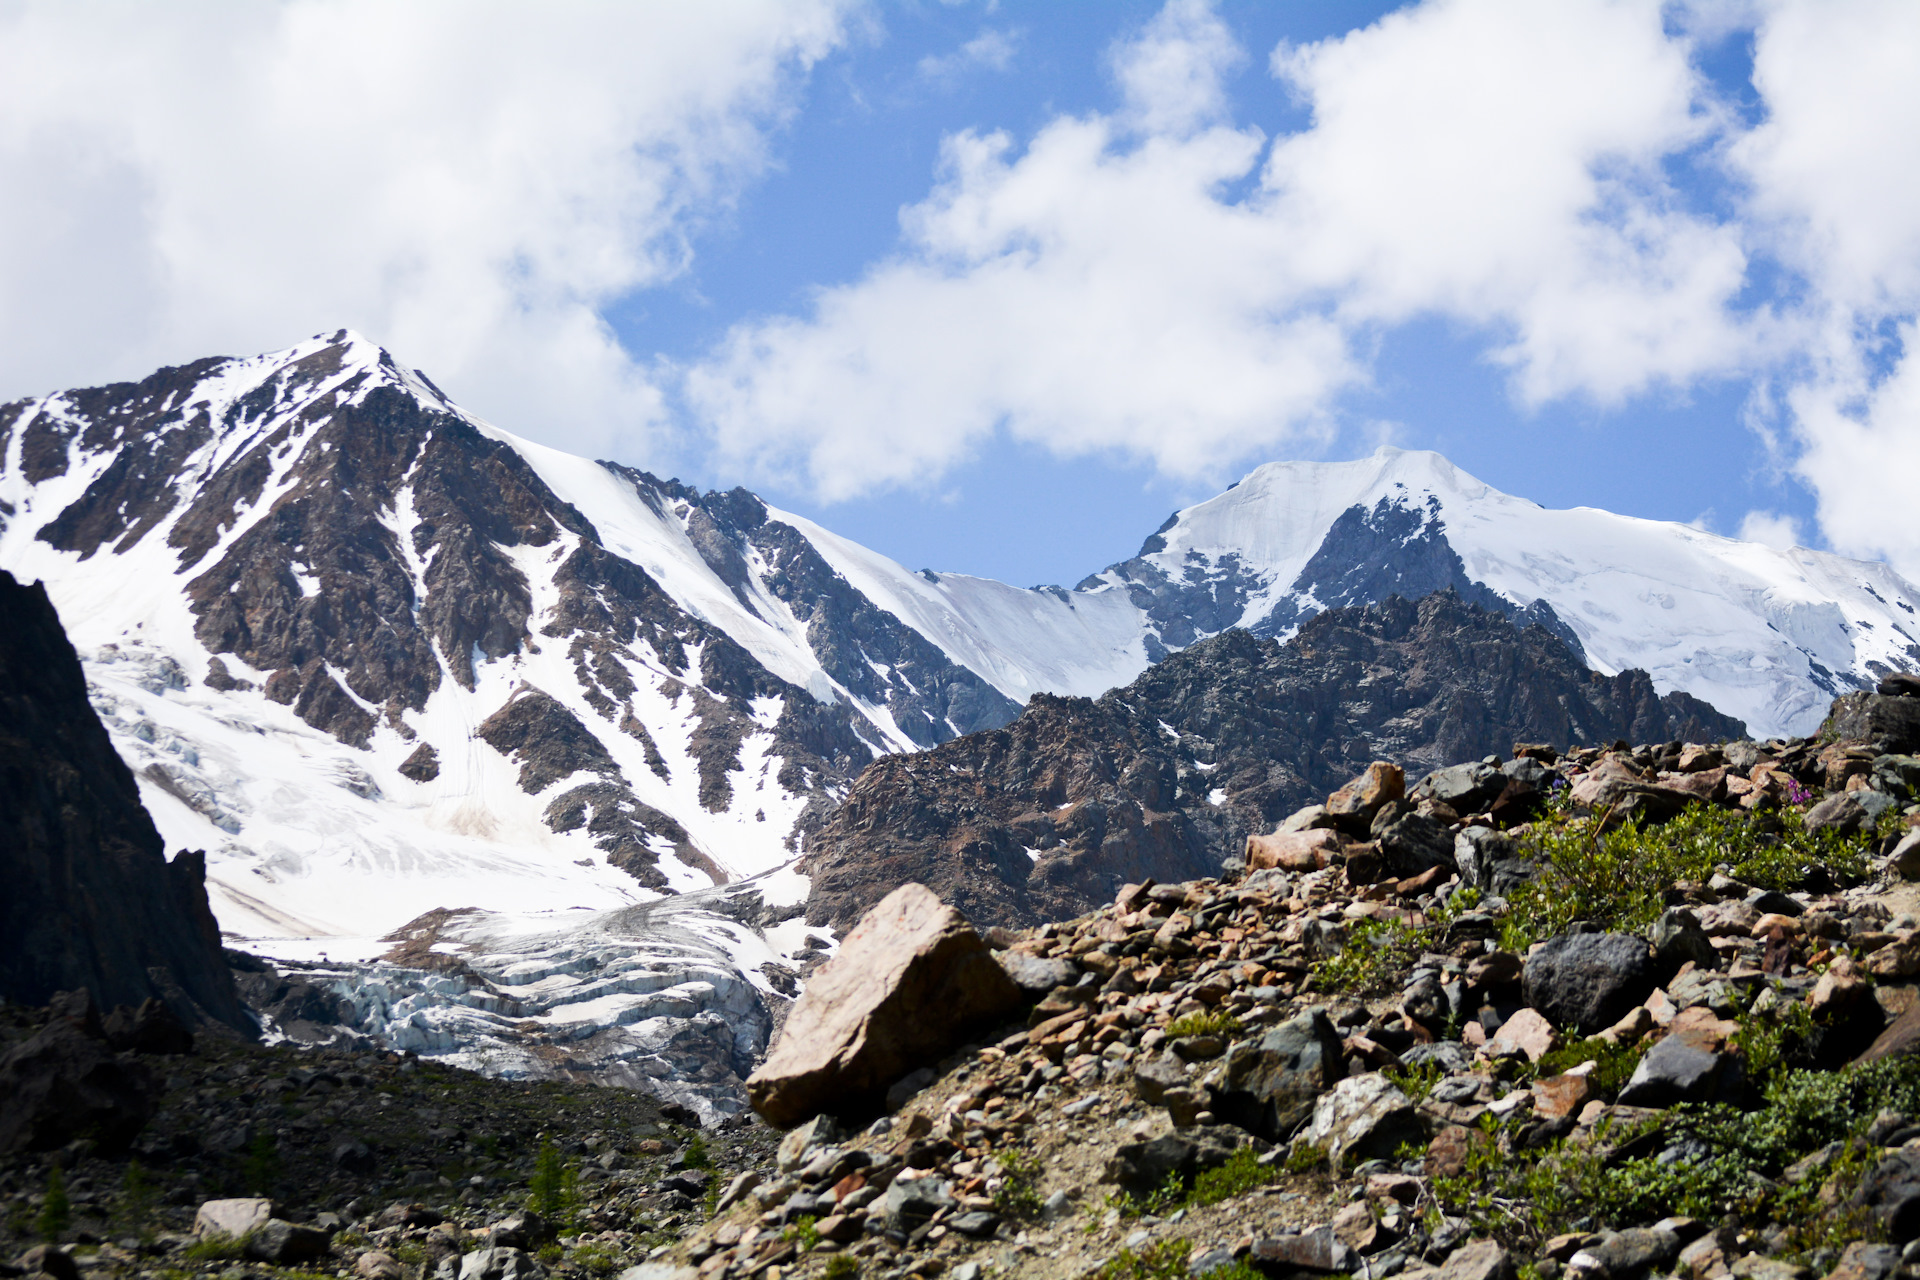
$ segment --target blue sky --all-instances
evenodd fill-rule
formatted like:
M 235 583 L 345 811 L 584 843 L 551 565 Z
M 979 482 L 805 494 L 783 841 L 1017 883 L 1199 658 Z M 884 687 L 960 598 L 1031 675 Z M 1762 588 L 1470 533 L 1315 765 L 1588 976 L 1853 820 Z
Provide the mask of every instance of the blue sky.
M 209 353 L 271 350 L 344 323 L 380 341 L 493 422 L 543 442 L 719 486 L 743 485 L 913 566 L 1065 584 L 1131 553 L 1164 517 L 1268 459 L 1357 457 L 1383 442 L 1438 450 L 1492 485 L 1555 507 L 1583 504 L 1920 567 L 1920 528 L 1892 477 L 1920 467 L 1920 76 L 1920 8 L 1902 0 L 1564 0 L 1429 0 L 1409 6 L 1188 0 L 1104 4 L 743 0 L 697 6 L 521 6 L 331 0 L 132 11 L 110 26 L 62 3 L 0 2 L 0 398 L 120 378 Z
M 781 166 L 744 195 L 737 213 L 701 236 L 693 269 L 669 289 L 650 292 L 614 313 L 615 324 L 629 348 L 694 362 L 743 315 L 802 310 L 813 288 L 855 280 L 873 260 L 898 248 L 900 209 L 926 198 L 944 135 L 959 131 L 1003 129 L 1023 140 L 1058 115 L 1113 111 L 1121 98 L 1106 61 L 1113 45 L 1146 25 L 1156 4 L 945 5 L 894 5 L 879 12 L 872 32 L 816 67 L 793 122 L 777 143 Z M 1426 320 L 1380 335 L 1373 385 L 1342 398 L 1342 430 L 1322 447 L 1270 455 L 1339 458 L 1364 454 L 1381 442 L 1437 450 L 1495 486 L 1551 506 L 1591 505 L 1654 519 L 1695 521 L 1731 534 L 1754 508 L 1781 512 L 1813 528 L 1813 499 L 1742 421 L 1748 388 L 1737 379 L 1710 380 L 1683 390 L 1663 388 L 1606 409 L 1579 397 L 1530 408 L 1516 405 L 1500 370 L 1487 364 L 1485 335 L 1442 320 Z M 1140 461 L 1109 453 L 1063 459 L 1001 436 L 932 482 L 826 504 L 798 485 L 750 480 L 764 496 L 907 563 L 1036 584 L 1074 580 L 1134 551 L 1169 511 L 1212 495 L 1216 484 L 1165 476 Z M 1348 3 L 1222 4 L 1219 13 L 1252 55 L 1344 34 L 1399 6 Z M 1274 136 L 1309 126 L 1304 106 L 1253 55 L 1230 79 L 1233 116 Z M 1727 93 L 1750 95 L 1745 38 L 1718 40 L 1701 65 Z M 726 461 L 692 453 L 680 468 L 706 487 L 739 483 Z M 966 46 L 995 36 L 1004 41 L 1005 63 L 968 61 Z M 1688 198 L 1711 201 L 1713 184 L 1684 169 L 1677 175 Z M 1228 472 L 1270 459 L 1257 450 L 1222 463 Z

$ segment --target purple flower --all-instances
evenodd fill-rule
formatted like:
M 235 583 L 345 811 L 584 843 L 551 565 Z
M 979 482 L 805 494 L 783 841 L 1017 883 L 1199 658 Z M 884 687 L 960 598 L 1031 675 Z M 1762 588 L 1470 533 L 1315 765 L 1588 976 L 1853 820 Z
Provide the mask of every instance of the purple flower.
M 1795 806 L 1803 805 L 1811 799 L 1811 794 L 1810 790 L 1794 779 L 1788 777 L 1785 781 L 1785 790 L 1788 803 Z

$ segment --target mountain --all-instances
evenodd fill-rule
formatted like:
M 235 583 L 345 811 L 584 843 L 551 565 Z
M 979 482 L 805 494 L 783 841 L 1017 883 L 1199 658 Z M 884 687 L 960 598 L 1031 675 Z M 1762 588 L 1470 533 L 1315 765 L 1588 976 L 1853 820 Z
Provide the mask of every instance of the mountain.
M 1070 591 L 1052 586 L 1025 592 L 959 575 L 905 574 L 878 557 L 805 525 L 824 557 L 861 591 L 1017 700 L 1038 690 L 1091 697 L 1130 680 L 1167 653 L 1235 627 L 1282 639 L 1321 610 L 1453 589 L 1465 599 L 1551 629 L 1602 673 L 1644 669 L 1662 693 L 1682 689 L 1743 720 L 1761 737 L 1813 733 L 1832 698 L 1920 660 L 1920 590 L 1887 566 L 1800 548 L 1779 550 L 1718 536 L 1683 524 L 1638 519 L 1591 508 L 1552 510 L 1490 488 L 1433 453 L 1383 448 L 1367 459 L 1335 463 L 1281 462 L 1261 466 L 1222 494 L 1170 516 L 1133 557 L 1089 576 Z
M 1375 759 L 1395 760 L 1414 778 L 1451 763 L 1509 752 L 1517 741 L 1569 748 L 1630 741 L 1720 741 L 1745 737 L 1745 726 L 1684 693 L 1657 694 L 1645 671 L 1606 676 L 1589 670 L 1564 640 L 1536 623 L 1526 628 L 1444 590 L 1415 603 L 1396 596 L 1374 606 L 1329 609 L 1312 618 L 1284 643 L 1236 629 L 1192 645 L 1096 700 L 1038 695 L 1010 726 L 961 738 L 926 752 L 885 758 L 863 771 L 832 818 L 809 840 L 810 920 L 844 929 L 901 882 L 923 882 L 977 923 L 1022 927 L 1091 910 L 1128 882 L 1175 882 L 1215 875 L 1251 834 L 1269 832 L 1290 813 L 1349 781 Z
M 1910 650 L 1918 592 L 1882 566 L 1766 549 L 1597 511 L 1549 512 L 1463 477 L 1435 455 L 1385 451 L 1361 462 L 1264 466 L 1223 495 L 1176 514 L 1140 552 L 1068 590 L 908 569 L 740 489 L 708 493 L 616 463 L 593 462 L 524 441 L 458 408 L 422 373 L 341 330 L 266 356 L 198 360 L 139 380 L 0 405 L 0 566 L 46 587 L 85 668 L 89 696 L 169 850 L 206 850 L 208 899 L 224 932 L 288 970 L 270 1002 L 293 1023 L 373 1034 L 507 1072 L 641 1075 L 693 1107 L 720 1105 L 806 967 L 833 944 L 800 920 L 813 886 L 796 861 L 866 767 L 1008 726 L 1037 695 L 1090 699 L 1137 680 L 1164 656 L 1236 627 L 1282 641 L 1322 610 L 1441 590 L 1555 634 L 1607 676 L 1645 668 L 1645 696 L 1690 692 L 1766 733 L 1810 726 L 1834 689 L 1860 684 Z
M 188 1024 L 209 1020 L 255 1035 L 228 972 L 203 882 L 204 855 L 190 851 L 168 862 L 158 833 L 141 804 L 137 784 L 90 706 L 81 665 L 43 588 L 24 586 L 0 569 L 0 574 L 0 762 L 0 877 L 8 887 L 0 905 L 0 997 L 12 1003 L 45 1004 L 56 992 L 85 988 L 103 1009 L 159 998 Z

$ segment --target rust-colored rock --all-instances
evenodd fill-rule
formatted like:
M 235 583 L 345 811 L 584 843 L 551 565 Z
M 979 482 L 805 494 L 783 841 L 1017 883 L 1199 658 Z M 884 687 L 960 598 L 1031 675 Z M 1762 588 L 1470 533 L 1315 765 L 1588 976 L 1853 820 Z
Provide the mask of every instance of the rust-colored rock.
M 1015 1014 L 1025 1005 L 1023 995 L 966 920 L 924 886 L 908 883 L 884 897 L 847 935 L 838 954 L 813 975 L 767 1059 L 746 1083 L 753 1108 L 776 1127 L 786 1128 L 823 1112 L 846 1115 L 878 1110 L 888 1087 L 909 1071 L 939 1059 L 971 1035 Z
M 1369 820 L 1383 804 L 1403 799 L 1405 794 L 1405 772 L 1400 766 L 1387 761 L 1375 761 L 1357 778 L 1345 785 L 1328 797 L 1325 807 L 1328 814 L 1337 817 L 1362 816 Z
M 1250 835 L 1247 840 L 1244 855 L 1248 868 L 1254 870 L 1273 868 L 1305 872 L 1326 868 L 1340 852 L 1340 842 L 1337 833 L 1326 828 L 1261 835 Z

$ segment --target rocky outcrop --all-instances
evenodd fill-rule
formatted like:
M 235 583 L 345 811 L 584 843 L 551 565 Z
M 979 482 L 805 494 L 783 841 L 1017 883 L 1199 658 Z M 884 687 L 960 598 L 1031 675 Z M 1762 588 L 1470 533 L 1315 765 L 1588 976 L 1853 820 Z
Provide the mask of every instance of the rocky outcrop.
M 839 810 L 808 841 L 811 922 L 846 924 L 900 883 L 920 881 L 982 924 L 1018 924 L 1075 914 L 1111 897 L 1122 883 L 1207 876 L 1309 799 L 1337 788 L 1378 757 L 1397 762 L 1414 778 L 1461 760 L 1508 752 L 1516 741 L 1592 747 L 1616 741 L 1724 740 L 1743 736 L 1745 727 L 1684 694 L 1657 695 L 1644 672 L 1599 676 L 1542 626 L 1524 627 L 1443 591 L 1416 603 L 1396 598 L 1368 608 L 1328 610 L 1283 644 L 1233 630 L 1168 657 L 1129 686 L 1094 700 L 1036 696 L 1014 723 L 916 755 L 881 759 L 862 773 Z M 1411 822 L 1381 846 L 1429 865 L 1451 860 L 1451 834 L 1426 855 Z M 1478 775 L 1461 783 L 1474 796 L 1491 778 Z M 1511 779 L 1489 769 L 1497 780 L 1490 802 Z
M 101 1006 L 132 1005 L 157 996 L 191 1022 L 210 1018 L 250 1035 L 254 1030 L 232 986 L 206 895 L 204 854 L 184 851 L 169 862 L 132 777 L 88 702 L 85 676 L 42 585 L 23 586 L 0 570 L 0 761 L 0 935 L 0 995 L 17 1002 L 44 1004 L 56 991 L 85 988 Z
M 755 1110 L 770 1123 L 786 1129 L 831 1108 L 837 1116 L 877 1110 L 889 1087 L 903 1076 L 959 1046 L 965 1036 L 991 1028 L 1025 1006 L 1026 998 L 963 917 L 923 886 L 908 883 L 875 905 L 846 937 L 837 956 L 815 972 L 764 1063 L 747 1080 L 748 1097 Z

